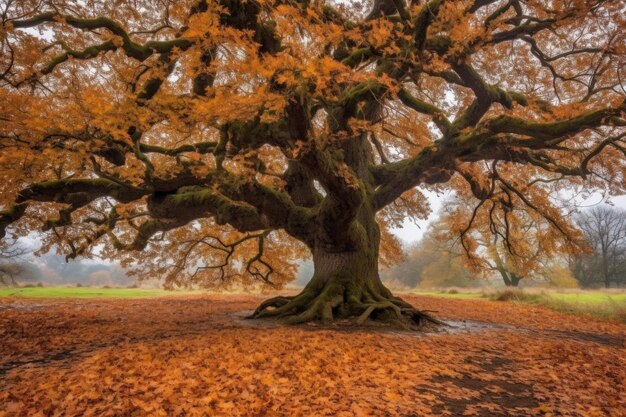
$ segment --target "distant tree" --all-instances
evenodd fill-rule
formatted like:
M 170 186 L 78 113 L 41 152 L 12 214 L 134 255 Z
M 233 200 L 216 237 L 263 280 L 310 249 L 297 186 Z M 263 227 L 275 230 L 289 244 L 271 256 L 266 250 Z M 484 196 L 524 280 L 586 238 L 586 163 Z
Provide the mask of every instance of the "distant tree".
M 576 288 L 580 285 L 577 280 L 574 276 L 572 270 L 566 265 L 558 264 L 560 265 L 555 265 L 550 268 L 546 268 L 543 272 L 543 276 L 548 285 L 548 286 L 558 288 Z
M 413 269 L 417 274 L 422 286 L 432 287 L 441 286 L 464 286 L 474 278 L 501 278 L 505 286 L 516 287 L 524 280 L 533 280 L 546 283 L 551 286 L 568 288 L 577 287 L 577 282 L 567 264 L 568 255 L 581 255 L 580 247 L 560 237 L 551 235 L 546 220 L 530 212 L 519 209 L 509 212 L 509 220 L 514 218 L 518 226 L 506 240 L 490 223 L 508 220 L 494 214 L 488 223 L 479 224 L 471 231 L 474 254 L 471 258 L 467 258 L 467 249 L 462 246 L 460 239 L 449 231 L 453 229 L 457 218 L 470 215 L 471 207 L 467 198 L 461 195 L 454 195 L 444 202 L 444 209 L 440 218 L 429 227 L 422 240 L 409 251 L 408 259 L 397 268 L 391 270 L 396 278 L 399 272 Z
M 489 268 L 490 269 L 498 272 L 506 286 L 517 287 L 522 279 L 524 278 L 524 273 L 519 270 L 514 264 L 514 262 L 509 262 L 509 260 L 506 256 L 506 248 L 503 248 L 499 241 L 496 237 L 492 243 L 488 245 L 486 253 L 485 261 Z M 504 255 L 500 253 L 504 251 Z
M 585 242 L 589 247 L 591 253 L 573 259 L 572 268 L 577 278 L 583 286 L 592 286 L 600 284 L 608 288 L 613 285 L 620 286 L 626 285 L 626 211 L 609 207 L 596 207 L 581 214 L 577 219 L 579 225 L 584 235 Z
M 462 287 L 470 286 L 474 277 L 464 266 L 464 260 L 463 251 L 458 242 L 442 239 L 442 229 L 446 225 L 436 221 L 429 226 L 421 240 L 408 248 L 405 260 L 395 267 L 383 272 L 383 278 L 385 282 L 410 288 L 421 287 L 427 288 L 457 286 Z
M 440 246 L 432 253 L 432 260 L 424 268 L 421 274 L 420 287 L 425 288 L 452 287 L 466 287 L 474 285 L 474 281 L 477 277 L 472 275 L 465 266 L 462 254 Z
M 18 284 L 17 277 L 23 273 L 23 269 L 21 264 L 17 263 L 2 263 L 0 266 L 0 286 L 17 286 Z
M 8 245 L 4 244 L 0 246 L 0 286 L 18 286 L 18 278 L 27 278 L 26 274 L 29 270 L 22 257 L 30 251 L 19 245 Z
M 501 212 L 494 210 L 483 217 L 472 217 L 474 213 L 470 198 L 466 195 L 458 194 L 450 198 L 444 205 L 444 211 L 441 217 L 442 226 L 437 236 L 439 240 L 458 247 L 457 251 L 466 255 L 465 264 L 472 274 L 491 278 L 500 277 L 505 286 L 516 287 L 524 280 L 532 280 L 545 281 L 547 274 L 562 263 L 567 263 L 568 256 L 581 253 L 580 247 L 571 239 L 554 231 L 548 219 L 538 215 L 531 209 L 518 207 L 505 210 Z M 470 219 L 473 218 L 474 228 L 462 231 L 469 236 L 468 240 L 459 239 L 454 231 L 460 219 Z M 580 233 L 572 232 L 572 236 L 580 236 Z
M 432 261 L 432 254 L 426 247 L 425 249 L 423 239 L 404 249 L 405 255 L 405 259 L 397 265 L 382 271 L 381 276 L 384 283 L 392 287 L 401 288 L 415 288 L 421 280 L 422 276 L 422 272 L 426 265 Z

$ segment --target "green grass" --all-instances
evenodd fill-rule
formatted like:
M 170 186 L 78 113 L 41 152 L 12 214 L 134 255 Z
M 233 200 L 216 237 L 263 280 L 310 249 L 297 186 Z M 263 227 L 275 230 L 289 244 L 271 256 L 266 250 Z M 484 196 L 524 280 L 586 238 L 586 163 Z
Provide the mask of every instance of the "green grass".
M 598 319 L 620 321 L 626 323 L 626 294 L 622 293 L 609 293 L 596 291 L 574 292 L 542 292 L 538 293 L 510 290 L 504 290 L 495 294 L 490 298 L 506 301 L 510 301 L 543 306 L 558 312 L 594 317 Z
M 414 294 L 457 299 L 485 299 L 543 306 L 553 310 L 565 313 L 594 317 L 599 319 L 626 322 L 626 292 L 610 292 L 587 290 L 579 290 L 564 292 L 547 289 L 530 289 L 526 290 L 516 289 L 501 289 L 499 290 L 488 290 L 469 292 L 457 292 L 457 290 L 423 291 L 418 291 Z
M 548 294 L 552 299 L 568 303 L 581 304 L 599 304 L 614 303 L 626 305 L 626 293 L 615 293 L 593 292 L 571 293 L 560 293 L 555 292 Z
M 0 297 L 16 297 L 39 298 L 145 298 L 200 293 L 197 291 L 169 291 L 157 289 L 121 288 L 109 288 L 71 287 L 34 287 L 32 288 L 0 288 Z
M 478 292 L 474 293 L 453 293 L 442 291 L 417 291 L 413 293 L 417 295 L 434 296 L 446 298 L 461 299 L 472 299 L 483 298 L 486 296 L 483 294 Z
M 567 292 L 559 292 L 552 290 L 532 290 L 528 291 L 503 289 L 494 291 L 456 292 L 458 290 L 438 291 L 416 291 L 415 295 L 433 296 L 452 299 L 486 299 L 514 302 L 533 305 L 540 305 L 560 312 L 590 316 L 603 319 L 626 322 L 626 292 L 579 291 Z M 200 294 L 202 291 L 169 291 L 158 289 L 67 287 L 29 287 L 27 288 L 0 288 L 0 297 L 49 298 L 148 298 L 178 295 Z

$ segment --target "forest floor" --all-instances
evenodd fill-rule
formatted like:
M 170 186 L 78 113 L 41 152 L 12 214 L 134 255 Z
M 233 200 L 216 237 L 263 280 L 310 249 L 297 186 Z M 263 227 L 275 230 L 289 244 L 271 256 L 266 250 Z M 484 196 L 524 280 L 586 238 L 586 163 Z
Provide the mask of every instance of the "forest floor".
M 265 297 L 246 295 L 185 295 L 169 297 L 134 299 L 80 299 L 0 298 L 0 416 L 393 416 L 412 417 L 436 415 L 461 416 L 626 416 L 626 325 L 555 312 L 544 307 L 476 299 L 460 299 L 425 296 L 405 296 L 416 308 L 436 311 L 435 315 L 451 324 L 437 331 L 407 332 L 346 326 L 326 327 L 309 325 L 294 327 L 241 319 Z

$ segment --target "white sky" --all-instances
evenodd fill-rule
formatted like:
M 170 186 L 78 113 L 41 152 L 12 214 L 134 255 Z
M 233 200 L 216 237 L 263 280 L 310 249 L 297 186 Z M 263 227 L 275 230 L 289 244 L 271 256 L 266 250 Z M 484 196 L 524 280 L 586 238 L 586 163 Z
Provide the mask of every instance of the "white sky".
M 406 219 L 402 228 L 393 229 L 392 233 L 400 238 L 405 243 L 410 244 L 419 241 L 422 237 L 427 229 L 429 223 L 438 217 L 443 202 L 447 196 L 446 194 L 437 194 L 424 190 L 420 190 L 427 196 L 432 208 L 432 212 L 428 219 L 415 222 L 411 220 Z M 581 209 L 593 207 L 599 204 L 607 204 L 602 201 L 602 197 L 599 193 L 595 193 L 590 197 L 580 203 Z M 626 210 L 626 195 L 616 196 L 611 198 L 612 205 Z

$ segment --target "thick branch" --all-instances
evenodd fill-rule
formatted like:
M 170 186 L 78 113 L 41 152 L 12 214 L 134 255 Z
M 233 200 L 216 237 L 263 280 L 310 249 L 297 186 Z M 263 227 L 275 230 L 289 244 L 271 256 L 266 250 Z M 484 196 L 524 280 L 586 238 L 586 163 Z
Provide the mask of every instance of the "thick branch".
M 20 219 L 25 213 L 27 206 L 26 202 L 25 203 L 17 204 L 7 209 L 0 212 L 0 239 L 4 238 L 6 233 L 6 228 L 12 223 Z
M 140 44 L 133 41 L 120 23 L 105 17 L 100 17 L 91 19 L 85 18 L 81 18 L 69 15 L 61 15 L 55 12 L 46 12 L 28 19 L 20 20 L 15 20 L 11 22 L 14 28 L 28 28 L 37 26 L 44 23 L 52 23 L 63 22 L 75 28 L 88 30 L 99 29 L 107 29 L 113 34 L 121 38 L 122 42 L 121 46 L 127 55 L 142 62 L 155 53 L 165 53 L 170 52 L 174 47 L 184 51 L 189 48 L 192 44 L 190 40 L 183 38 L 161 41 L 149 41 L 144 44 Z
M 33 184 L 19 193 L 16 202 L 20 203 L 31 200 L 34 201 L 40 201 L 57 202 L 69 204 L 86 201 L 89 202 L 101 197 L 107 196 L 112 197 L 121 202 L 126 203 L 137 200 L 143 196 L 149 194 L 147 190 L 142 189 L 101 178 L 95 179 L 73 179 L 55 180 Z

